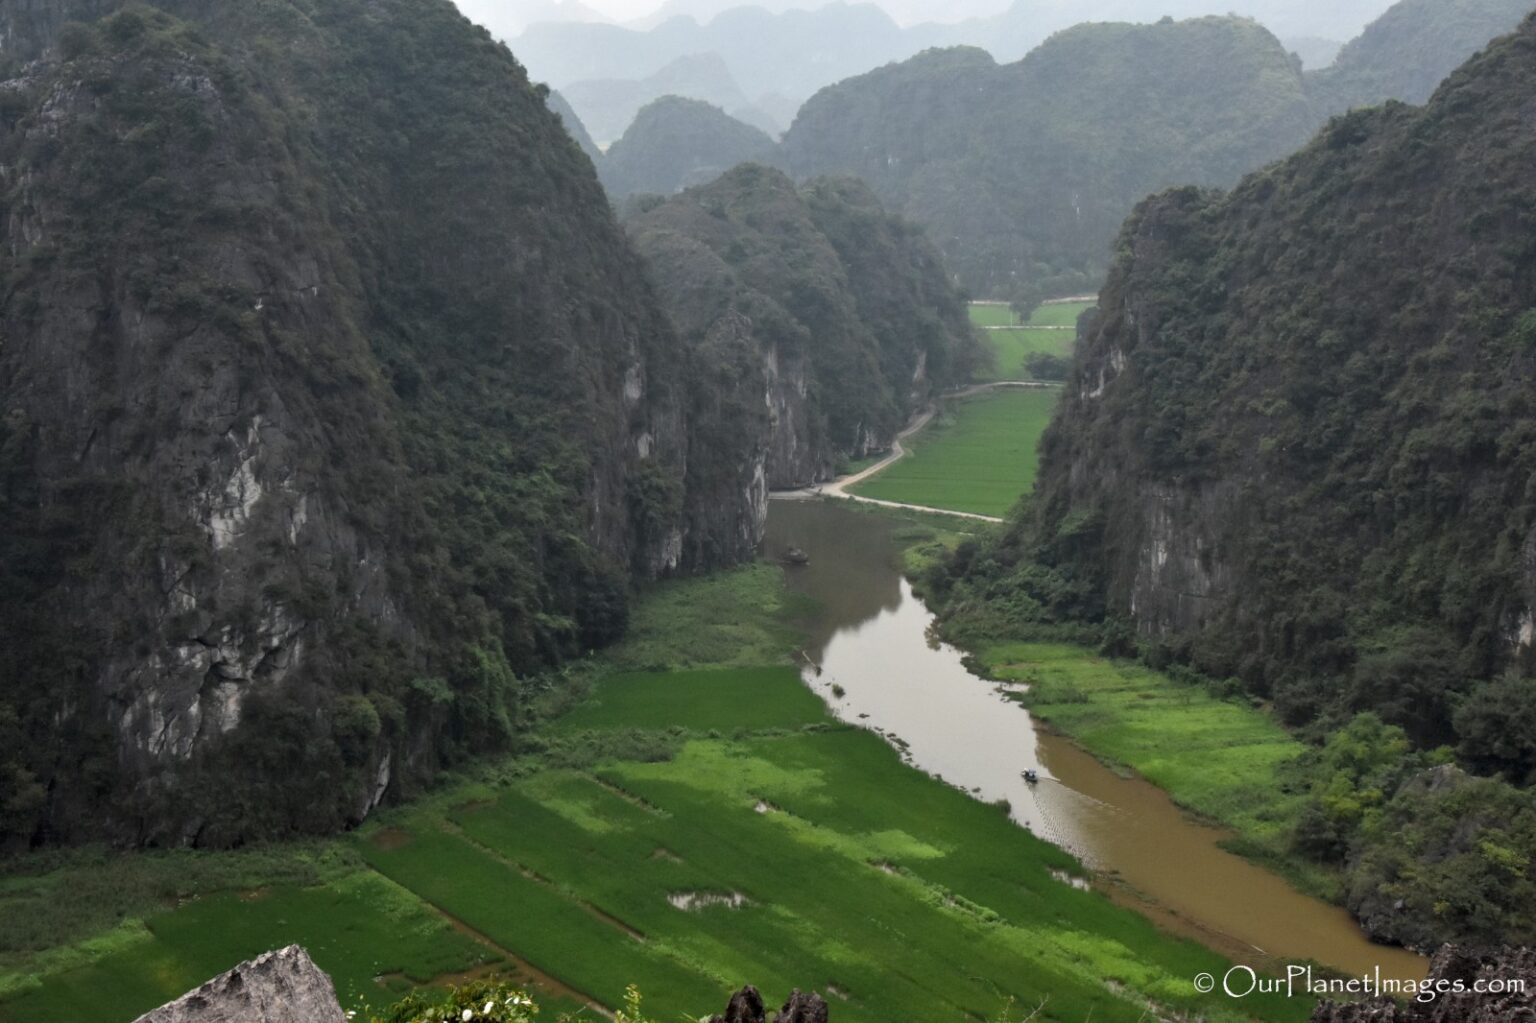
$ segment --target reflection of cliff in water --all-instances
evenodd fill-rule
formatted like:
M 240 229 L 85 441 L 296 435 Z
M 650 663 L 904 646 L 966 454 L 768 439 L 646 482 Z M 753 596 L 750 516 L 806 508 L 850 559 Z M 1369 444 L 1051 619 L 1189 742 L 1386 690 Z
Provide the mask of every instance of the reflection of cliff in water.
M 820 502 L 774 501 L 761 548 L 768 559 L 779 562 L 790 548 L 799 548 L 809 557 L 808 570 L 793 567 L 786 573 L 791 588 L 816 600 L 822 607 L 811 626 L 807 654 L 819 663 L 830 639 L 840 629 L 851 628 L 902 605 L 903 596 L 890 539 L 891 521 L 876 515 L 843 509 L 844 514 L 828 515 Z

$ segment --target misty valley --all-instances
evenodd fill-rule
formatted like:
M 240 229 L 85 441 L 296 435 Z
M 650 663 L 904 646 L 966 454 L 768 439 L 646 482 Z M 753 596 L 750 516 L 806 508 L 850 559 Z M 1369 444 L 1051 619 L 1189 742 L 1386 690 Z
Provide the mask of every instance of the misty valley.
M 0 1023 L 383 1023 L 983 1021 L 987 1023 L 1500 1023 L 1536 1017 L 1536 1 L 1520 0 L 926 0 L 559 0 L 0 0 Z

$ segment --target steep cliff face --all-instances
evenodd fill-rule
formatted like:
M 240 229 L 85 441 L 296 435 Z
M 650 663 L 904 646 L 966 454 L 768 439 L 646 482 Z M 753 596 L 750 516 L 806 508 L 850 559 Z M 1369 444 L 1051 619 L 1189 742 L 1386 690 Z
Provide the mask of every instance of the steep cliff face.
M 0 504 L 0 602 L 7 635 L 0 658 L 0 732 L 7 785 L 0 836 L 37 840 L 104 834 L 146 842 L 228 843 L 250 835 L 331 829 L 469 752 L 498 746 L 517 726 L 522 676 L 622 632 L 630 579 L 701 567 L 718 547 L 687 531 L 680 480 L 688 453 L 687 388 L 673 335 L 584 158 L 511 56 L 442 0 L 269 0 L 235 5 L 186 0 L 119 6 L 24 1 L 0 12 L 6 59 L 46 55 L 0 85 Z
M 692 413 L 703 424 L 718 424 L 728 446 L 689 450 L 689 489 L 729 497 L 745 493 L 766 496 L 766 489 L 802 486 L 835 474 L 840 463 L 886 447 L 909 416 L 937 390 L 966 378 L 979 349 L 958 294 L 947 279 L 937 254 L 918 230 L 883 211 L 866 187 L 856 182 L 823 180 L 799 189 L 778 171 L 750 164 L 634 215 L 625 225 L 651 266 L 667 308 L 697 363 Z M 692 514 L 712 519 L 733 514 L 731 501 L 704 501 Z M 694 530 L 700 536 L 720 535 L 720 527 L 699 523 Z M 694 437 L 721 437 L 708 425 L 701 425 Z
M 1336 120 L 1299 155 L 1251 177 L 1229 195 L 1184 189 L 1148 200 L 1127 224 L 1097 318 L 1086 327 L 1075 373 L 1042 453 L 1039 533 L 1060 568 L 1105 588 L 1111 613 L 1133 618 L 1142 634 L 1182 648 L 1212 675 L 1238 675 L 1299 721 L 1328 705 L 1379 710 L 1426 745 L 1448 740 L 1450 709 L 1470 681 L 1532 666 L 1531 617 L 1536 587 L 1536 507 L 1529 485 L 1536 463 L 1531 401 L 1536 364 L 1536 283 L 1532 280 L 1536 137 L 1536 24 L 1529 22 L 1454 75 L 1423 110 L 1394 105 Z

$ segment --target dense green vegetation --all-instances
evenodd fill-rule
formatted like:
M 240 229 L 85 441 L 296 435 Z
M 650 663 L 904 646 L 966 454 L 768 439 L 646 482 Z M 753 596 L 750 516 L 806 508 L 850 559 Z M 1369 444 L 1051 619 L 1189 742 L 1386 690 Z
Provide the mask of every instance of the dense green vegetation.
M 595 166 L 599 166 L 603 158 L 602 151 L 598 148 L 578 116 L 563 95 L 552 89 L 546 96 L 546 103 L 550 110 L 558 116 L 567 132 L 592 162 Z
M 1045 295 L 1095 291 L 1104 276 L 1116 231 L 1137 202 L 1155 190 L 1181 184 L 1229 187 L 1241 176 L 1293 151 L 1334 112 L 1393 99 L 1422 103 L 1446 74 L 1530 12 L 1525 0 L 1401 0 L 1344 50 L 1333 68 L 1305 74 L 1266 27 L 1285 21 L 1286 11 L 1264 10 L 1257 21 L 1235 16 L 1140 25 L 1109 23 L 1126 15 L 1064 7 L 1061 14 L 1085 22 L 1048 37 L 1017 63 L 997 65 L 985 50 L 966 47 L 937 48 L 826 87 L 807 101 L 782 143 L 781 162 L 798 174 L 853 173 L 865 179 L 891 208 L 926 226 L 965 286 L 980 298 L 1037 300 Z M 974 43 L 995 53 L 1008 22 L 1052 17 L 1031 7 L 987 31 Z
M 409 797 L 437 771 L 514 745 L 552 671 L 624 635 L 635 581 L 736 563 L 752 555 L 767 482 L 807 481 L 841 459 L 881 445 L 931 391 L 967 377 L 980 351 L 936 252 L 855 183 L 823 181 L 800 188 L 762 168 L 640 216 L 662 245 L 687 249 L 687 269 L 724 267 L 701 297 L 655 262 L 686 338 L 679 338 L 584 157 L 513 57 L 443 0 L 264 0 L 238 5 L 112 3 L 80 5 L 82 20 L 20 45 L 59 44 L 0 93 L 0 158 L 19 171 L 0 184 L 0 213 L 31 239 L 0 258 L 0 399 L 0 614 L 19 627 L 0 657 L 0 846 L 110 837 L 135 843 L 231 845 L 256 837 L 325 832 L 362 819 L 379 799 Z
M 1279 43 L 1256 22 L 1239 18 L 1206 18 L 1148 25 L 1086 24 L 1056 34 L 1015 64 L 997 65 L 985 51 L 965 48 L 934 50 L 826 88 L 806 103 L 782 144 L 784 162 L 798 174 L 852 173 L 863 177 L 890 206 L 925 225 L 960 279 L 977 297 L 1013 299 L 1088 292 L 1099 286 L 1114 233 L 1136 202 L 1153 190 L 1179 183 L 1230 185 L 1242 174 L 1295 149 L 1318 124 L 1300 72 Z
M 1037 462 L 1036 450 L 1059 394 L 1053 389 L 1005 389 L 949 403 L 943 415 L 919 434 L 903 443 L 908 455 L 853 489 L 853 493 L 870 498 L 1001 517 L 1033 486 Z
M 635 193 L 671 194 L 689 186 L 707 183 L 738 164 L 765 158 L 776 144 L 764 131 L 735 119 L 717 107 L 699 100 L 665 96 L 642 107 L 621 137 L 610 146 L 598 169 L 605 188 L 616 201 Z
M 931 394 L 968 378 L 984 353 L 968 322 L 963 301 L 920 229 L 884 211 L 867 188 L 852 180 L 820 179 L 799 187 L 777 170 L 745 163 L 715 181 L 664 200 L 635 202 L 625 225 L 648 260 L 671 318 L 705 370 L 700 374 L 698 407 L 710 409 L 717 432 L 703 458 L 722 458 L 748 490 L 760 465 L 770 487 L 801 486 L 831 474 L 836 466 L 884 447 Z
M 1323 109 L 1333 112 L 1395 100 L 1422 105 L 1449 74 L 1493 39 L 1513 31 L 1533 9 L 1528 0 L 1400 0 L 1344 47 L 1332 65 L 1309 76 L 1309 84 Z
M 441 766 L 510 743 L 527 696 L 523 678 L 621 634 L 631 578 L 661 570 L 687 495 L 650 484 L 678 473 L 684 448 L 676 342 L 586 160 L 509 54 L 442 0 L 275 0 L 214 6 L 165 0 L 63 30 L 57 60 L 36 65 L 7 94 L 0 143 L 8 167 L 0 210 L 33 224 L 35 243 L 6 253 L 0 318 L 5 499 L 3 617 L 28 625 L 0 652 L 0 731 L 15 730 L 0 841 L 43 841 L 105 833 L 140 842 L 227 844 L 251 835 L 326 831 L 361 815 L 381 775 L 403 794 Z M 626 398 L 626 376 L 645 370 L 652 390 Z M 139 332 L 76 329 L 80 323 L 142 323 Z M 60 100 L 81 82 L 96 101 Z
M 319 867 L 309 865 L 298 855 L 278 850 L 265 855 L 269 861 L 293 860 L 273 884 L 244 887 L 241 880 L 267 882 L 262 870 L 240 876 L 249 866 L 227 862 L 234 854 L 214 854 L 228 873 L 202 877 L 208 888 L 180 879 L 157 886 L 158 903 L 70 945 L 27 956 L 23 968 L 0 972 L 0 1021 L 30 1023 L 127 1020 L 176 997 L 243 960 L 300 941 L 331 976 L 344 1003 L 385 999 L 440 976 L 457 973 L 500 958 L 494 950 L 457 931 L 415 897 L 339 850 L 327 850 Z M 85 867 L 75 866 L 39 878 L 9 878 L 4 897 L 9 909 L 51 888 L 42 913 L 80 911 L 88 897 L 71 886 L 99 887 Z M 114 861 L 110 874 L 149 872 L 137 855 Z M 8 918 L 2 935 L 9 945 L 25 922 Z M 166 862 L 198 871 L 200 862 L 177 855 Z M 170 910 L 166 898 L 174 891 L 186 904 Z M 291 875 L 307 866 L 315 876 L 300 879 Z
M 1045 438 L 1036 497 L 996 538 L 962 548 L 932 583 L 950 606 L 955 628 L 1015 637 L 1073 622 L 1096 623 L 1107 649 L 1142 655 L 1272 703 L 1278 718 L 1322 746 L 1301 781 L 1313 800 L 1292 841 L 1297 852 L 1346 871 L 1345 900 L 1374 935 L 1412 942 L 1530 940 L 1536 933 L 1530 902 L 1507 898 L 1536 878 L 1530 797 L 1532 676 L 1530 539 L 1536 532 L 1531 431 L 1532 321 L 1530 165 L 1536 134 L 1513 110 L 1536 69 L 1536 24 L 1530 23 L 1455 74 L 1425 109 L 1392 106 L 1335 120 L 1306 150 L 1222 195 L 1187 189 L 1150 199 L 1127 225 L 1098 319 L 1085 334 L 1058 416 Z M 1337 743 L 1376 751 L 1354 768 L 1339 768 Z M 1479 780 L 1446 763 L 1454 754 L 1466 769 L 1497 774 Z

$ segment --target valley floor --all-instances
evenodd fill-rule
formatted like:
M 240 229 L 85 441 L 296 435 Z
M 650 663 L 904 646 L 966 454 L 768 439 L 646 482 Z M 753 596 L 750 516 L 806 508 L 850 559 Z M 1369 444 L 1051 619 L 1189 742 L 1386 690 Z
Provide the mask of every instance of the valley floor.
M 257 951 L 298 941 L 333 975 L 347 1004 L 383 1003 L 411 985 L 495 973 L 534 983 L 548 1011 L 620 1004 L 626 984 L 637 983 L 658 1015 L 699 1014 L 747 980 L 775 992 L 796 986 L 828 992 L 838 1020 L 1000 1018 L 1012 1004 L 1017 1018 L 1042 1005 L 1040 1020 L 1138 1020 L 1149 1003 L 1216 1019 L 1304 1019 L 1305 1001 L 1247 1000 L 1240 1006 L 1194 995 L 1187 978 L 1222 965 L 1215 953 L 1168 935 L 1102 896 L 1065 883 L 1083 870 L 1068 854 L 1014 826 L 1003 812 L 911 768 L 879 736 L 835 722 L 786 661 L 796 619 L 807 611 L 783 591 L 777 567 L 757 567 L 663 587 L 640 608 L 633 637 L 606 659 L 588 698 L 534 737 L 524 754 L 378 819 L 357 835 L 320 845 L 276 850 L 191 892 L 156 874 L 123 920 L 81 921 L 46 954 L 22 948 L 13 913 L 64 900 L 92 867 L 78 863 L 45 873 L 14 872 L 0 889 L 7 924 L 0 977 L 0 1019 L 8 1021 L 125 1020 Z M 251 855 L 178 853 L 114 859 L 188 866 Z
M 548 1011 L 611 1012 L 634 982 L 662 1018 L 710 1010 L 741 983 L 828 992 L 838 1021 L 996 1019 L 1135 1021 L 1154 1011 L 1202 1013 L 1205 1019 L 1305 1019 L 1308 1000 L 1198 997 L 1188 979 L 1223 966 L 1221 957 L 1070 881 L 1085 870 L 1072 856 L 1010 822 L 1007 814 L 909 766 L 881 737 L 835 720 L 789 662 L 815 609 L 785 588 L 780 567 L 760 564 L 707 578 L 660 584 L 637 607 L 629 637 L 556 691 L 524 749 L 335 841 L 233 853 L 62 854 L 19 861 L 0 881 L 0 1023 L 124 1022 L 255 953 L 297 941 L 334 977 L 345 1005 L 386 1004 L 411 987 L 495 975 L 533 985 Z M 1029 709 L 1107 761 L 1132 767 L 1196 813 L 1234 829 L 1239 851 L 1276 865 L 1307 891 L 1325 892 L 1333 881 L 1285 861 L 1281 849 L 1298 801 L 1284 794 L 1284 770 L 1302 748 L 1259 710 L 1075 647 L 1001 642 L 972 644 L 994 677 L 1030 683 Z M 915 451 L 856 484 L 859 495 L 1000 517 L 1033 483 L 1034 450 L 1056 397 L 1052 390 L 1003 391 L 962 400 L 911 443 Z M 893 534 L 916 570 L 957 542 L 964 519 L 908 514 Z
M 994 367 L 985 380 L 1033 380 L 1025 362 L 1033 354 L 1045 354 L 1064 360 L 1069 359 L 1076 334 L 1075 327 L 1079 315 L 1094 304 L 1094 300 L 1057 301 L 1040 306 L 1023 324 L 1007 305 L 974 302 L 970 307 L 971 322 L 983 330 L 983 338 L 994 354 Z

